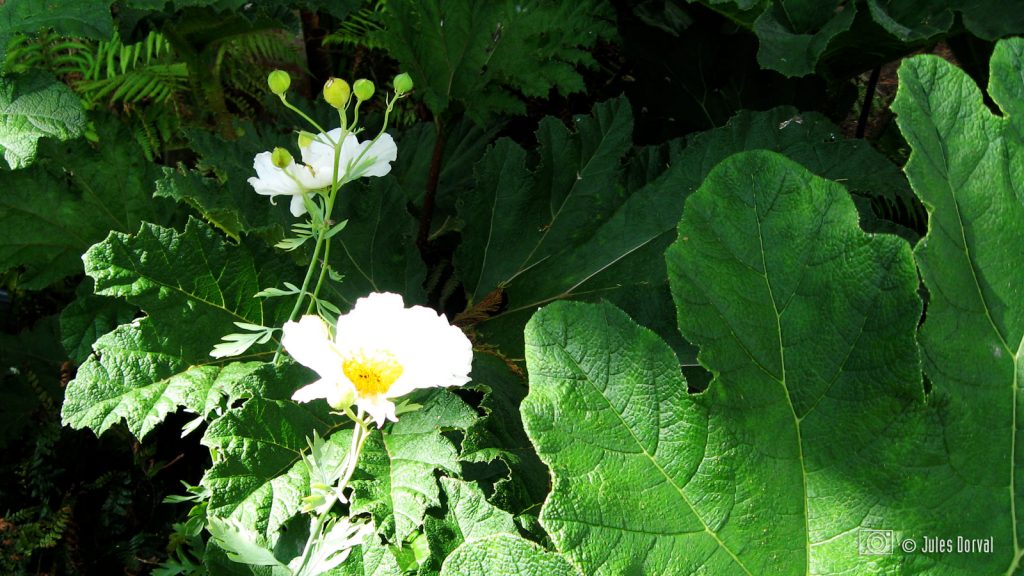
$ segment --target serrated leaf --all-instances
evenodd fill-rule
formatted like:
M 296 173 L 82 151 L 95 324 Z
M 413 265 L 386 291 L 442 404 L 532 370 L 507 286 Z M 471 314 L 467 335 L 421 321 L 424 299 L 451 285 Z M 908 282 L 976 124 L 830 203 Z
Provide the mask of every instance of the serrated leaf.
M 777 0 L 771 2 L 754 24 L 753 28 L 759 39 L 758 61 L 762 67 L 772 69 L 790 77 L 807 75 L 813 73 L 819 60 L 833 38 L 851 28 L 857 12 L 856 3 L 844 3 L 839 0 Z
M 596 60 L 586 51 L 603 39 L 609 39 L 615 34 L 610 22 L 614 16 L 609 5 L 591 0 L 567 4 L 527 1 L 516 5 L 476 1 L 448 5 L 436 0 L 419 0 L 402 5 L 402 9 L 384 11 L 384 30 L 371 36 L 380 42 L 412 77 L 431 111 L 438 116 L 455 101 L 465 106 L 467 114 L 481 124 L 494 114 L 526 112 L 519 93 L 527 97 L 547 97 L 552 87 L 563 95 L 583 90 L 584 86 L 577 69 L 596 66 Z M 559 22 L 559 34 L 550 34 L 550 22 Z
M 915 255 L 929 298 L 926 319 L 919 333 L 925 368 L 942 415 L 944 448 L 952 468 L 937 476 L 933 494 L 946 507 L 962 511 L 953 518 L 936 518 L 932 530 L 953 530 L 967 538 L 994 538 L 997 544 L 992 554 L 976 555 L 953 564 L 962 573 L 1018 574 L 1022 565 L 1023 499 L 1020 446 L 1022 422 L 1021 383 L 1024 372 L 1024 301 L 1019 290 L 1024 283 L 1020 254 L 1024 253 L 1024 143 L 1024 41 L 1017 38 L 998 42 L 992 57 L 988 93 L 1003 112 L 1003 116 L 992 115 L 973 80 L 949 63 L 933 56 L 919 56 L 906 60 L 899 69 L 900 87 L 893 105 L 902 132 L 913 149 L 905 170 L 913 188 L 930 211 L 929 233 L 916 247 Z
M 491 535 L 505 533 L 516 533 L 516 527 L 512 515 L 490 504 L 481 490 L 476 484 L 442 476 L 440 481 L 446 500 L 445 513 L 442 519 L 430 515 L 425 518 L 424 529 L 430 548 L 432 559 L 436 559 L 437 566 L 459 546 L 466 542 L 471 542 Z
M 260 566 L 283 566 L 267 546 L 260 535 L 233 520 L 210 517 L 208 521 L 208 528 L 212 537 L 232 561 L 239 563 Z
M 514 534 L 498 534 L 486 538 L 466 543 L 454 551 L 446 560 L 441 572 L 441 576 L 488 576 L 498 574 L 512 574 L 524 576 L 580 576 L 580 572 L 564 558 L 556 553 L 546 551 L 541 547 Z
M 473 387 L 485 393 L 479 408 L 486 413 L 466 430 L 461 457 L 466 462 L 491 462 L 497 460 L 501 462 L 496 471 L 497 477 L 488 476 L 476 479 L 494 482 L 491 501 L 504 509 L 519 512 L 532 508 L 542 502 L 548 491 L 548 473 L 525 433 L 519 414 L 519 406 L 528 391 L 523 377 L 514 373 L 498 358 L 484 354 L 476 354 L 473 363 Z
M 353 549 L 348 559 L 336 569 L 332 576 L 394 576 L 403 574 L 394 556 L 388 547 L 379 545 L 364 545 Z
M 124 416 L 132 432 L 141 438 L 179 404 L 202 416 L 223 405 L 221 401 L 251 394 L 253 383 L 246 380 L 260 365 L 259 361 L 231 364 L 209 358 L 209 352 L 223 334 L 234 328 L 234 322 L 278 325 L 283 314 L 281 301 L 274 301 L 276 307 L 266 307 L 262 299 L 252 298 L 261 285 L 277 284 L 281 265 L 271 262 L 257 268 L 252 253 L 243 245 L 228 245 L 204 224 L 192 219 L 183 233 L 145 223 L 135 236 L 113 232 L 105 241 L 92 247 L 85 256 L 86 271 L 95 281 L 97 294 L 121 297 L 143 310 L 147 317 L 113 331 L 95 344 L 99 356 L 89 359 L 69 385 L 62 415 L 65 423 L 77 427 L 89 427 L 99 434 Z M 249 359 L 272 354 L 270 349 L 249 355 Z
M 132 142 L 130 136 L 109 117 L 95 121 L 102 140 L 94 145 L 81 140 L 67 143 L 42 142 L 40 158 L 34 165 L 26 169 L 2 173 L 3 189 L 0 195 L 0 271 L 16 267 L 25 267 L 19 281 L 21 287 L 29 289 L 42 288 L 66 276 L 82 273 L 81 256 L 91 245 L 102 240 L 111 230 L 128 232 L 137 229 L 141 221 L 159 221 L 157 208 L 165 208 L 151 199 L 151 187 L 155 169 Z
M 401 542 L 421 524 L 428 507 L 440 505 L 438 487 L 434 475 L 435 469 L 454 474 L 459 474 L 458 454 L 455 445 L 443 434 L 443 430 L 464 429 L 472 425 L 476 417 L 472 409 L 447 390 L 432 391 L 419 410 L 401 415 L 398 422 L 394 423 L 386 435 L 373 434 L 366 443 L 357 468 L 359 475 L 353 478 L 352 514 L 371 512 L 379 531 L 393 543 Z
M 208 512 L 212 516 L 233 518 L 245 525 L 271 538 L 283 523 L 300 511 L 302 497 L 309 494 L 310 481 L 306 466 L 302 461 L 302 452 L 308 450 L 307 438 L 316 432 L 329 441 L 347 443 L 347 433 L 335 438 L 331 435 L 349 421 L 329 416 L 325 406 L 297 404 L 289 400 L 253 398 L 239 408 L 231 410 L 210 424 L 201 442 L 215 453 L 214 463 L 203 478 L 203 484 L 212 491 Z
M 85 125 L 85 114 L 78 97 L 66 85 L 46 74 L 38 72 L 18 77 L 0 77 L 0 148 L 8 165 L 13 169 L 24 168 L 35 160 L 37 143 L 40 138 L 72 139 L 80 136 Z
M 100 296 L 93 294 L 94 285 L 91 279 L 86 278 L 76 290 L 76 299 L 64 309 L 60 316 L 61 341 L 71 360 L 80 365 L 85 361 L 92 352 L 92 346 L 100 336 L 111 331 L 119 325 L 129 322 L 137 311 L 135 307 L 119 299 Z
M 180 406 L 203 416 L 240 396 L 244 382 L 262 366 L 262 362 L 238 362 L 225 365 L 194 364 L 188 360 L 195 355 L 184 348 L 173 349 L 148 317 L 127 325 L 123 325 L 98 339 L 94 345 L 96 355 L 80 367 L 75 378 L 68 386 L 62 410 L 63 424 L 78 428 L 88 427 L 99 435 L 123 418 L 134 435 L 142 438 Z

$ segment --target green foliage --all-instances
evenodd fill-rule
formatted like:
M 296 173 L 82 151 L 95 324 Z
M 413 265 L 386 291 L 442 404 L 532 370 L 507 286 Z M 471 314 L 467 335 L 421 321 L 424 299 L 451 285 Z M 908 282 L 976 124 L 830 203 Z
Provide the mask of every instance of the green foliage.
M 252 298 L 261 287 L 275 284 L 280 267 L 256 266 L 253 253 L 244 246 L 229 246 L 208 227 L 192 219 L 183 233 L 145 223 L 135 236 L 115 233 L 86 252 L 86 271 L 96 282 L 96 294 L 121 297 L 146 312 L 146 317 L 121 326 L 99 339 L 93 347 L 100 353 L 83 364 L 76 379 L 69 384 L 63 410 L 64 422 L 75 427 L 89 427 L 100 433 L 124 417 L 131 431 L 141 438 L 180 405 L 203 417 L 252 391 L 244 382 L 260 366 L 259 358 L 269 359 L 269 349 L 254 350 L 247 356 L 248 362 L 236 363 L 213 359 L 208 355 L 221 336 L 234 330 L 234 322 L 276 326 L 282 324 L 280 303 Z
M 20 286 L 30 289 L 42 288 L 62 278 L 82 272 L 81 254 L 90 246 L 101 240 L 112 230 L 128 231 L 137 228 L 141 221 L 159 221 L 156 208 L 150 197 L 152 184 L 156 171 L 123 131 L 108 119 L 97 118 L 96 127 L 103 141 L 93 144 L 79 140 L 61 144 L 47 143 L 39 161 L 27 169 L 4 173 L 5 186 L 0 198 L 0 271 L 22 266 Z
M 1024 173 L 1024 80 L 1024 40 L 1014 39 L 999 42 L 992 57 L 988 92 L 1003 113 L 997 117 L 987 108 L 976 85 L 965 74 L 939 58 L 924 55 L 907 60 L 900 68 L 900 90 L 893 105 L 901 128 L 913 150 L 905 170 L 915 191 L 929 209 L 929 234 L 916 246 L 915 255 L 929 300 L 927 316 L 919 334 L 924 366 L 942 415 L 944 450 L 948 455 L 951 479 L 931 492 L 932 498 L 962 512 L 942 523 L 970 538 L 989 534 L 1005 544 L 984 557 L 954 559 L 956 571 L 1012 573 L 1022 565 L 1020 455 L 1015 448 L 1022 422 L 1019 411 L 1021 375 L 1024 367 L 1024 307 L 1019 290 L 1024 278 L 1018 259 L 1023 250 L 1024 197 L 1019 184 Z
M 8 44 L 16 34 L 38 34 L 51 27 L 61 34 L 82 36 L 99 40 L 109 37 L 113 31 L 113 23 L 109 8 L 111 0 L 72 0 L 63 2 L 20 2 L 14 1 L 0 4 L 0 63 L 5 59 Z
M 562 557 L 547 551 L 533 543 L 513 534 L 497 534 L 486 538 L 470 542 L 456 549 L 446 561 L 441 572 L 442 576 L 481 576 L 493 574 L 530 574 L 552 576 L 578 576 L 579 572 L 567 561 Z
M 448 5 L 436 0 L 417 0 L 386 6 L 382 17 L 384 30 L 370 34 L 371 40 L 381 43 L 412 77 L 432 112 L 438 116 L 456 102 L 464 108 L 467 115 L 482 124 L 496 114 L 523 114 L 526 106 L 517 92 L 528 98 L 546 97 L 552 89 L 563 95 L 584 91 L 583 79 L 575 69 L 595 67 L 597 63 L 588 51 L 598 43 L 615 35 L 609 20 L 613 17 L 610 4 L 588 0 L 570 4 L 527 1 L 515 4 L 481 1 L 471 1 Z M 551 22 L 559 22 L 558 33 L 550 33 Z
M 440 506 L 439 491 L 434 474 L 436 468 L 451 474 L 459 474 L 458 451 L 453 442 L 444 436 L 443 431 L 455 429 L 464 430 L 472 424 L 477 416 L 461 400 L 447 392 L 432 394 L 429 401 L 420 410 L 404 415 L 390 429 L 388 435 L 374 435 L 367 444 L 359 464 L 360 479 L 354 482 L 353 512 L 371 512 L 380 532 L 392 543 L 400 544 L 421 524 L 428 508 L 432 506 Z
M 36 155 L 37 142 L 41 138 L 72 139 L 81 135 L 85 124 L 85 117 L 80 104 L 71 90 L 44 73 L 34 73 L 19 77 L 0 77 L 0 148 L 10 169 L 22 168 L 32 163 Z
M 758 61 L 762 67 L 775 70 L 787 76 L 802 76 L 813 73 L 830 52 L 861 50 L 871 45 L 863 41 L 880 29 L 885 35 L 872 49 L 896 39 L 904 53 L 926 41 L 932 41 L 953 31 L 955 20 L 959 17 L 968 31 L 981 38 L 992 40 L 1024 32 L 1024 12 L 1005 9 L 1006 5 L 995 0 L 985 0 L 964 3 L 947 0 L 925 0 L 917 2 L 898 2 L 891 0 L 866 0 L 859 2 L 804 0 L 774 0 L 763 2 L 749 2 L 741 0 L 695 0 L 750 27 L 759 39 Z M 850 37 L 855 29 L 859 37 Z

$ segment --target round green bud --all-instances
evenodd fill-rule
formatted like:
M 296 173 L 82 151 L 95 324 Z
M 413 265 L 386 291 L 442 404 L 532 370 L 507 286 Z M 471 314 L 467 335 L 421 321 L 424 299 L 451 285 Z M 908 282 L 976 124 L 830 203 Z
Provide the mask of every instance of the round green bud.
M 375 89 L 373 82 L 367 79 L 357 79 L 353 85 L 353 90 L 357 98 L 362 101 L 368 100 L 373 96 Z
M 350 98 L 351 90 L 348 83 L 344 80 L 331 77 L 325 84 L 323 90 L 324 99 L 332 106 L 338 109 L 344 108 Z
M 298 144 L 300 148 L 305 148 L 311 145 L 315 140 L 315 136 L 307 131 L 300 131 L 298 138 Z
M 337 411 L 343 411 L 353 405 L 355 401 L 355 392 L 351 388 L 347 388 L 336 396 L 330 397 L 327 399 L 330 406 Z
M 413 90 L 414 84 L 412 78 L 406 73 L 401 73 L 394 78 L 393 85 L 396 94 L 401 95 Z
M 285 149 L 277 146 L 272 153 L 272 163 L 279 168 L 285 168 L 292 164 L 293 158 L 291 154 Z
M 291 80 L 289 74 L 282 70 L 273 70 L 268 76 L 267 82 L 271 92 L 279 96 L 284 94 L 289 89 Z

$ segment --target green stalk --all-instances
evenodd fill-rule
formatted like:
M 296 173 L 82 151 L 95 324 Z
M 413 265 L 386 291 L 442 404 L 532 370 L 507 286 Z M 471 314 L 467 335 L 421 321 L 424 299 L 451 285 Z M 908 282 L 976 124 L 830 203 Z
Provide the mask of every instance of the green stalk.
M 318 516 L 315 520 L 308 539 L 303 551 L 300 564 L 295 576 L 302 576 L 315 550 L 331 508 L 338 498 L 338 494 L 345 489 L 355 470 L 361 451 L 370 432 L 362 418 L 363 414 L 361 408 L 356 415 L 351 444 L 349 453 L 345 463 L 345 471 L 332 495 L 326 500 L 323 513 Z

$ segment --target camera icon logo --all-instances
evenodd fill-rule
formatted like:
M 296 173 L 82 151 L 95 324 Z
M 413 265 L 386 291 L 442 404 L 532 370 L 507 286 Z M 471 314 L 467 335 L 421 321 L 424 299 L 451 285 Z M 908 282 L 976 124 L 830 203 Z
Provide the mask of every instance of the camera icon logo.
M 858 536 L 858 551 L 860 555 L 891 555 L 894 551 L 894 534 L 892 530 L 860 529 Z

